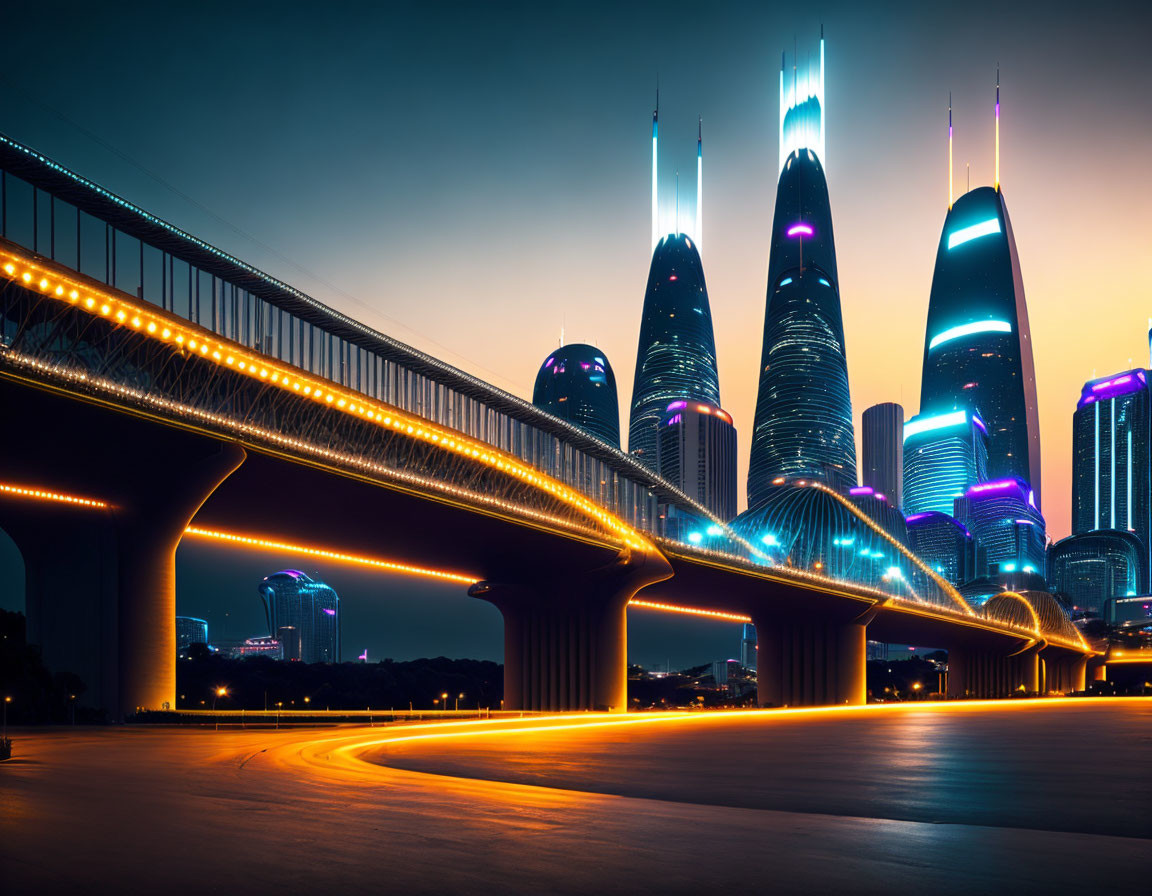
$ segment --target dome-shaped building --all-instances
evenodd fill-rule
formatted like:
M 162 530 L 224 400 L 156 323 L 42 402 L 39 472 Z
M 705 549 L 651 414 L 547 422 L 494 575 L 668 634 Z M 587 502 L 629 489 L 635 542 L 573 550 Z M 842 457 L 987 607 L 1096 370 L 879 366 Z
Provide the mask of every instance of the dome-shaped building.
M 619 409 L 616 383 L 613 371 L 603 352 L 594 346 L 576 343 L 563 346 L 549 355 L 537 374 L 532 399 L 534 405 L 583 429 L 594 436 L 619 449 L 620 443 Z

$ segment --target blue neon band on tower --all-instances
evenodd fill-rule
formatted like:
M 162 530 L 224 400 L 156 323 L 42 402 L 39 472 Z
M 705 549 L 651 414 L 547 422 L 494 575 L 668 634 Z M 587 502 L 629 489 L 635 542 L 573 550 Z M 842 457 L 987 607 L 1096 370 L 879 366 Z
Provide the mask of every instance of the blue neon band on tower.
M 955 339 L 982 333 L 1012 333 L 1012 327 L 1009 322 L 998 320 L 990 320 L 986 321 L 977 321 L 950 328 L 932 338 L 929 344 L 929 350 L 933 349 L 940 345 Z
M 1001 232 L 1000 223 L 995 217 L 954 231 L 948 235 L 948 246 L 949 250 L 975 239 Z

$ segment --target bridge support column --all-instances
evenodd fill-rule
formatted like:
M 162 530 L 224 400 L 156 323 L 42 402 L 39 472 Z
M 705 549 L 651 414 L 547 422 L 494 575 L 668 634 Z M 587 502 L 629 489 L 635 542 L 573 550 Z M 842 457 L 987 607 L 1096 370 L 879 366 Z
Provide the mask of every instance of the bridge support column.
M 1012 694 L 1025 693 L 1029 695 L 1034 695 L 1040 693 L 1040 661 L 1039 656 L 1041 644 L 1034 644 L 1023 651 L 1009 658 L 1006 664 L 1011 672 L 1011 677 L 1008 683 Z
M 112 505 L 106 509 L 24 500 L 0 501 L 0 525 L 16 542 L 25 564 L 28 640 L 40 646 L 46 665 L 54 671 L 76 674 L 87 687 L 81 701 L 107 711 L 112 718 L 121 718 L 140 709 L 175 707 L 175 552 L 186 526 L 212 491 L 242 463 L 245 451 L 232 444 L 198 443 L 195 453 L 137 459 L 130 482 L 121 478 L 121 470 L 110 471 L 107 493 L 94 486 L 89 492 Z
M 947 697 L 951 699 L 960 699 L 969 695 L 968 686 L 968 678 L 971 666 L 971 658 L 967 652 L 957 649 L 948 649 L 948 668 Z
M 588 710 L 622 712 L 627 709 L 627 637 L 626 608 L 630 599 L 644 586 L 669 578 L 672 571 L 660 555 L 639 556 L 629 551 L 610 567 L 551 581 L 531 584 L 483 582 L 473 585 L 468 594 L 491 602 L 502 612 L 505 627 L 504 708 L 531 711 Z
M 831 623 L 809 620 L 781 624 L 778 620 L 766 621 L 756 621 L 757 636 L 758 702 L 762 706 L 863 705 L 866 701 L 866 622 Z

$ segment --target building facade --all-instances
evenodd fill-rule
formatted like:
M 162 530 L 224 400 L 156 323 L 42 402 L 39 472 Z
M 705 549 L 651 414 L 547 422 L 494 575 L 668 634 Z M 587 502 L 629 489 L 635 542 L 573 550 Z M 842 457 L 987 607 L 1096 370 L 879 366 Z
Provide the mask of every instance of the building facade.
M 750 623 L 743 623 L 740 649 L 740 663 L 745 669 L 755 670 L 757 666 L 757 633 L 754 625 Z
M 750 453 L 748 504 L 750 511 L 761 507 L 771 494 L 774 478 L 798 476 L 818 479 L 841 493 L 857 484 L 855 446 L 830 201 L 824 170 L 824 51 L 821 39 L 819 69 L 815 94 L 800 95 L 795 77 L 789 85 L 781 71 L 781 164 L 773 222 L 759 381 Z
M 1033 491 L 1027 482 L 1019 479 L 1002 479 L 971 486 L 963 496 L 954 500 L 955 518 L 975 537 L 977 545 L 977 576 L 1005 573 L 1028 573 L 1043 578 L 1046 568 L 1045 550 L 1046 540 L 1046 524 L 1036 505 Z
M 898 509 L 904 509 L 903 489 L 904 469 L 903 447 L 904 411 L 901 405 L 889 402 L 875 405 L 865 410 L 862 415 L 861 428 L 862 447 L 861 484 L 887 496 L 890 503 Z
M 612 369 L 603 352 L 594 346 L 576 343 L 563 346 L 548 356 L 537 375 L 533 392 L 533 404 L 542 409 L 581 428 L 587 432 L 615 447 L 620 448 L 620 420 L 616 381 Z
M 1072 525 L 1074 534 L 1084 534 L 1103 529 L 1133 532 L 1141 544 L 1141 576 L 1138 586 L 1140 592 L 1148 592 L 1152 573 L 1152 412 L 1152 398 L 1146 369 L 1136 369 L 1085 383 L 1073 419 Z
M 1108 599 L 1140 594 L 1144 578 L 1144 545 L 1134 533 L 1116 530 L 1096 530 L 1070 536 L 1054 544 L 1048 554 L 1048 584 L 1053 591 L 1067 596 L 1074 612 L 1100 615 Z
M 730 415 L 715 405 L 679 400 L 669 404 L 662 418 L 657 437 L 657 471 L 660 476 L 725 522 L 735 517 L 737 512 L 736 469 L 737 434 Z
M 912 418 L 905 426 L 903 439 L 905 512 L 911 515 L 933 512 L 951 515 L 955 498 L 963 496 L 969 487 L 987 479 L 987 427 L 977 414 L 962 409 L 939 414 L 922 414 Z
M 259 585 L 259 592 L 263 600 L 270 632 L 279 632 L 281 628 L 290 627 L 295 629 L 299 637 L 301 661 L 309 663 L 335 663 L 340 661 L 339 597 L 332 588 L 298 570 L 284 570 L 266 577 Z
M 208 621 L 198 618 L 179 615 L 175 617 L 177 648 L 178 653 L 184 653 L 191 644 L 208 644 Z
M 977 188 L 958 198 L 947 212 L 937 254 L 931 289 L 924 347 L 921 395 L 921 415 L 943 414 L 965 408 L 974 409 L 986 425 L 989 437 L 987 475 L 995 479 L 1021 479 L 1035 491 L 1035 506 L 1040 507 L 1041 456 L 1032 345 L 1019 258 L 1003 194 L 998 187 Z
M 967 528 L 948 514 L 932 511 L 926 511 L 909 516 L 906 520 L 909 548 L 922 560 L 952 584 L 959 585 L 976 577 L 977 554 L 975 538 Z

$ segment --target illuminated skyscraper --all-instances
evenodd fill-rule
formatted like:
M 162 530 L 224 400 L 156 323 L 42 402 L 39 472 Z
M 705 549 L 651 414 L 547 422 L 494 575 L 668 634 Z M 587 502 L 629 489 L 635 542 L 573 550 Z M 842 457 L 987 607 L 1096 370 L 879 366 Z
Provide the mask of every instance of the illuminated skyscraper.
M 841 492 L 856 485 L 856 456 L 830 203 L 823 165 L 825 160 L 824 45 L 821 38 L 818 77 L 799 78 L 795 66 L 789 78 L 781 71 L 780 173 L 774 214 L 758 393 L 752 438 L 748 490 L 749 510 L 755 510 L 768 499 L 773 478 L 799 476 L 820 480 Z
M 903 488 L 903 441 L 904 411 L 901 405 L 893 403 L 882 403 L 870 407 L 862 413 L 862 437 L 863 459 L 861 470 L 861 484 L 887 496 L 888 501 L 899 510 L 904 507 Z
M 743 623 L 740 650 L 740 663 L 747 669 L 756 669 L 757 645 L 757 633 L 754 625 L 749 623 Z
M 175 616 L 177 647 L 178 654 L 184 654 L 192 644 L 208 644 L 208 625 L 207 621 L 199 618 L 183 616 Z
M 662 416 L 669 404 L 679 399 L 719 406 L 720 396 L 714 337 L 708 296 L 698 245 L 675 224 L 675 230 L 661 237 L 657 191 L 658 110 L 653 115 L 653 179 L 652 232 L 654 249 L 642 313 L 629 424 L 628 451 L 655 471 L 657 431 Z M 697 238 L 702 225 L 699 215 L 701 198 L 698 200 L 696 223 Z M 702 153 L 698 140 L 698 176 L 702 175 Z
M 955 518 L 973 534 L 977 543 L 977 575 L 1004 573 L 1030 573 L 1043 577 L 1045 570 L 1046 523 L 1036 506 L 1033 490 L 1021 479 L 1003 479 L 978 484 L 969 488 L 964 496 L 955 500 Z
M 284 570 L 263 578 L 258 589 L 264 603 L 270 633 L 277 633 L 284 627 L 294 627 L 299 638 L 299 658 L 306 663 L 335 663 L 340 661 L 339 599 L 335 591 L 329 586 L 313 579 L 298 570 Z
M 736 462 L 737 434 L 730 415 L 714 405 L 679 400 L 669 404 L 659 428 L 657 442 L 657 471 L 660 476 L 705 507 L 721 520 L 727 522 L 736 516 L 737 506 L 736 481 Z
M 1072 528 L 1076 535 L 1103 529 L 1132 531 L 1141 543 L 1141 575 L 1138 588 L 1145 593 L 1149 590 L 1149 576 L 1152 572 L 1152 400 L 1147 370 L 1137 369 L 1088 382 L 1084 386 L 1073 419 Z
M 910 515 L 906 520 L 909 547 L 918 557 L 951 583 L 958 585 L 973 579 L 975 575 L 977 554 L 975 539 L 969 531 L 949 514 L 930 511 Z
M 921 414 L 908 421 L 904 428 L 904 476 L 905 512 L 911 515 L 932 511 L 950 515 L 953 511 L 955 498 L 962 496 L 969 487 L 987 479 L 987 433 L 985 425 L 978 415 L 962 409 L 934 415 Z
M 988 477 L 1017 478 L 1029 482 L 1040 507 L 1041 460 L 1033 354 L 1020 263 L 1004 197 L 999 185 L 999 90 L 997 86 L 996 121 L 996 185 L 970 190 L 949 206 L 939 244 L 931 288 L 924 348 L 921 395 L 921 415 L 936 415 L 968 407 L 978 411 L 988 430 Z
M 619 425 L 619 409 L 616 384 L 613 371 L 601 349 L 585 344 L 569 344 L 558 349 L 549 356 L 538 372 L 533 391 L 533 404 L 585 430 L 600 439 L 618 448 L 620 444 Z
M 1111 530 L 1099 530 L 1065 537 L 1050 548 L 1048 560 L 1048 582 L 1053 591 L 1068 595 L 1075 610 L 1101 614 L 1108 599 L 1138 594 L 1144 575 L 1144 547 L 1139 538 L 1131 532 Z

